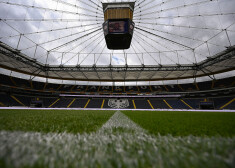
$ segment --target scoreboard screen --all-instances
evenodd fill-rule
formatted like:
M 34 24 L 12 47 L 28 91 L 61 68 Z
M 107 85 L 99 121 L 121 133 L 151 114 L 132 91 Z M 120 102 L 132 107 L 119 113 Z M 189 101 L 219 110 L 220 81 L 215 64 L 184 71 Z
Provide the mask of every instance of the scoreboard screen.
M 109 28 L 109 33 L 127 33 L 129 31 L 128 26 L 128 21 L 109 21 L 109 26 L 108 24 Z

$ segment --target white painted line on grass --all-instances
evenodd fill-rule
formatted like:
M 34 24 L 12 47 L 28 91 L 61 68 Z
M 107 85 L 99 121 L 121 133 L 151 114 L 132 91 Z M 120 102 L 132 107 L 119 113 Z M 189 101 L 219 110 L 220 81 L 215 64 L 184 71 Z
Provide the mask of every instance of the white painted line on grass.
M 162 135 L 154 136 L 149 134 L 126 116 L 118 111 L 96 132 L 87 134 L 53 133 L 20 132 L 0 131 L 0 162 L 4 161 L 7 167 L 47 167 L 51 168 L 66 167 L 74 168 L 81 167 L 126 167 L 130 168 L 143 167 L 149 167 L 170 168 L 174 167 L 178 168 L 187 167 L 226 167 L 234 167 L 235 151 L 234 145 L 235 143 L 235 137 L 231 138 L 217 137 L 200 137 L 188 136 L 184 137 L 160 136 Z

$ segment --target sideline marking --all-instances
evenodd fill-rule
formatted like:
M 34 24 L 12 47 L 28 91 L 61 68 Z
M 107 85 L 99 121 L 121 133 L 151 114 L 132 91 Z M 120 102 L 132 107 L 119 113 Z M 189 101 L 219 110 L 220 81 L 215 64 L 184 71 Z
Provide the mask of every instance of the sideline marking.
M 216 161 L 223 165 L 225 164 L 233 165 L 231 158 L 233 158 L 233 153 L 228 153 L 233 146 L 235 138 L 214 137 L 210 138 L 190 136 L 182 137 L 174 137 L 170 135 L 164 136 L 159 135 L 155 136 L 151 135 L 147 131 L 136 124 L 124 114 L 119 111 L 117 111 L 105 124 L 96 132 L 77 134 L 65 133 L 50 133 L 11 131 L 0 131 L 0 158 L 7 163 L 9 167 L 33 167 L 36 165 L 42 165 L 42 167 L 49 167 L 51 168 L 63 165 L 63 167 L 97 167 L 98 164 L 101 167 L 113 167 L 114 162 L 118 164 L 118 167 L 128 167 L 132 168 L 137 167 L 142 167 L 144 163 L 148 163 L 152 167 L 165 164 L 171 160 L 175 161 L 172 167 L 182 167 L 177 161 L 184 159 L 183 167 L 187 167 L 192 163 L 191 157 L 195 158 L 196 167 L 200 167 L 200 162 L 202 162 L 206 159 L 213 159 L 212 162 Z M 208 156 L 197 150 L 199 146 L 204 146 L 203 150 L 208 151 Z M 224 152 L 220 153 L 210 152 L 211 151 L 216 151 L 219 149 Z M 178 156 L 180 152 L 183 156 Z M 205 166 L 210 168 L 210 164 Z M 211 157 L 216 154 L 217 157 Z

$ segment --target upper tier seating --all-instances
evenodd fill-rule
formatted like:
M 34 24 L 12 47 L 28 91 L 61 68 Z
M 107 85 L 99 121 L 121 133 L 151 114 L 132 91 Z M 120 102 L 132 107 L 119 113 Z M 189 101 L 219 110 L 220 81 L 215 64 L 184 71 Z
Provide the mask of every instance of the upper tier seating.
M 214 87 L 215 88 L 220 88 L 231 87 L 233 83 L 235 80 L 235 78 L 233 77 L 229 77 L 231 78 L 227 78 L 226 80 L 215 80 Z
M 30 81 L 25 79 L 15 78 L 11 77 L 13 78 L 11 79 L 14 84 L 16 84 L 16 86 L 24 88 L 31 88 Z
M 1 84 L 9 86 L 15 86 L 15 83 L 14 85 L 10 77 L 5 75 L 0 74 L 0 80 L 1 78 L 0 83 Z
M 99 86 L 89 86 L 86 88 L 86 92 L 98 93 Z
M 138 93 L 140 88 L 141 87 L 133 86 L 125 86 L 125 92 L 130 93 Z
M 210 90 L 212 85 L 212 82 L 211 81 L 207 81 L 205 82 L 201 82 L 197 83 L 200 90 Z
M 112 93 L 113 89 L 113 87 L 111 86 L 100 86 L 99 88 L 99 92 L 104 93 Z
M 150 86 L 138 86 L 140 94 L 141 93 L 150 93 L 151 91 L 151 90 Z
M 95 94 L 129 94 L 154 93 L 177 92 L 200 91 L 209 90 L 218 88 L 230 87 L 235 86 L 235 77 L 225 78 L 227 79 L 222 79 L 214 81 L 210 81 L 197 83 L 185 84 L 164 85 L 138 86 L 95 86 L 91 85 L 87 86 L 83 85 L 77 85 L 55 84 L 35 81 L 31 81 L 23 79 L 12 77 L 11 77 L 4 75 L 0 75 L 1 79 L 0 81 L 0 85 L 6 85 L 10 87 L 17 87 L 21 88 L 37 90 L 42 91 L 52 91 L 50 92 L 56 91 L 60 93 L 67 92 L 73 92 L 82 94 L 86 93 Z
M 32 85 L 33 89 L 40 90 L 44 90 L 44 88 L 46 84 L 46 83 L 34 81 L 32 81 Z
M 56 91 L 60 89 L 61 86 L 62 88 L 62 85 L 60 84 L 55 84 L 47 83 L 45 89 L 45 90 L 52 91 Z
M 177 85 L 169 85 L 167 86 L 168 90 L 168 91 L 173 92 L 180 92 L 185 91 L 180 87 L 182 86 L 175 84 Z

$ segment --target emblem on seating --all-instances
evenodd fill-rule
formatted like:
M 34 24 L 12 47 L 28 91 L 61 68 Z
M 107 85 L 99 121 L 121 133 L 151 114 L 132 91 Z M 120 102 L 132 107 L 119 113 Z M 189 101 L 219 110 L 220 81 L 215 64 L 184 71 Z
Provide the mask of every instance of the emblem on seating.
M 127 108 L 129 106 L 129 102 L 128 99 L 109 99 L 108 104 L 109 107 L 114 108 L 122 109 L 123 108 Z

